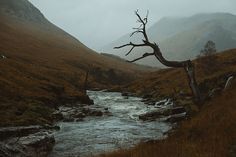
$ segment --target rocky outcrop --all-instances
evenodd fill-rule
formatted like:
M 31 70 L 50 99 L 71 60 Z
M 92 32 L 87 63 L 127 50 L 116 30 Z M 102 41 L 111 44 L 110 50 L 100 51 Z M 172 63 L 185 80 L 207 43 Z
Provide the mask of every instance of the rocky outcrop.
M 232 84 L 232 83 L 234 80 L 234 76 L 230 76 L 227 80 L 225 86 L 224 85 L 224 90 L 226 90 L 230 88 Z
M 34 156 L 41 157 L 45 157 L 49 154 L 52 149 L 54 145 L 55 141 L 54 137 L 51 131 L 45 129 L 45 127 L 39 126 L 30 126 L 28 127 L 17 127 L 1 128 L 0 131 L 1 142 L 0 143 L 0 156 L 3 157 L 29 157 Z
M 85 118 L 91 116 L 100 117 L 104 115 L 111 115 L 111 114 L 108 109 L 109 108 L 102 108 L 98 106 L 90 105 L 75 105 L 73 106 L 63 106 L 59 107 L 59 109 L 53 114 L 59 121 L 70 122 L 81 121 Z
M 38 132 L 42 129 L 44 128 L 41 126 L 28 126 L 26 127 L 8 127 L 0 128 L 0 139 L 1 141 L 9 138 L 19 137 L 26 136 L 26 135 Z
M 169 99 L 161 101 L 155 103 L 156 109 L 152 111 L 139 115 L 139 119 L 146 121 L 149 120 L 154 120 L 162 118 L 167 121 L 170 122 L 177 122 L 186 118 L 187 113 L 185 108 L 181 106 L 175 106 L 173 102 Z

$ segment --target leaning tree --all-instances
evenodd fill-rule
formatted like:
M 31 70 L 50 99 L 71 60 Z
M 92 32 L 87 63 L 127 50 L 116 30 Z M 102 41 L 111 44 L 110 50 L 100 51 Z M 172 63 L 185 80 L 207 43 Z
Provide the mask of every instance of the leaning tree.
M 118 49 L 126 47 L 131 47 L 131 48 L 126 55 L 126 56 L 130 54 L 135 48 L 140 47 L 149 47 L 154 51 L 150 53 L 145 53 L 141 56 L 140 57 L 130 61 L 128 62 L 134 62 L 140 60 L 149 56 L 154 56 L 164 65 L 168 67 L 179 68 L 184 68 L 186 72 L 189 84 L 190 87 L 194 98 L 194 102 L 198 104 L 201 104 L 203 101 L 202 95 L 201 94 L 197 83 L 195 77 L 195 69 L 193 64 L 191 60 L 181 61 L 172 61 L 166 60 L 163 56 L 158 44 L 154 43 L 156 42 L 151 43 L 147 34 L 146 28 L 148 21 L 148 11 L 146 17 L 142 18 L 139 14 L 138 11 L 139 10 L 135 11 L 135 15 L 136 15 L 138 19 L 137 21 L 140 25 L 139 27 L 135 28 L 132 29 L 136 30 L 129 36 L 131 37 L 135 34 L 141 33 L 143 35 L 143 39 L 141 44 L 136 44 L 132 42 L 129 43 L 121 46 L 115 47 L 114 48 L 114 49 Z

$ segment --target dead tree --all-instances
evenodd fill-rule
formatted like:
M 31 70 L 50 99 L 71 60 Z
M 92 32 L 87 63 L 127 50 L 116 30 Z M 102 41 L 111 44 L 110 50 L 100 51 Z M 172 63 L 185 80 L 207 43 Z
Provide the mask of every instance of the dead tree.
M 86 93 L 88 86 L 87 88 L 88 84 L 88 80 L 89 70 L 87 70 L 86 73 L 84 83 L 84 89 L 85 93 Z
M 131 48 L 126 55 L 126 56 L 130 54 L 136 47 L 148 47 L 152 48 L 153 52 L 149 53 L 145 53 L 141 56 L 129 62 L 134 62 L 140 60 L 149 56 L 154 56 L 164 65 L 168 67 L 179 68 L 184 68 L 188 77 L 189 86 L 190 86 L 194 100 L 195 103 L 200 104 L 203 102 L 203 98 L 202 97 L 197 83 L 195 77 L 195 69 L 193 64 L 191 60 L 181 61 L 169 61 L 164 58 L 160 49 L 158 45 L 158 44 L 150 42 L 146 31 L 146 26 L 148 22 L 148 12 L 145 18 L 143 18 L 139 15 L 138 11 L 139 10 L 135 11 L 135 14 L 138 18 L 137 22 L 140 23 L 140 26 L 136 28 L 132 28 L 135 30 L 130 36 L 130 37 L 134 35 L 135 34 L 141 33 L 143 35 L 144 39 L 142 40 L 142 44 L 136 44 L 131 42 L 122 46 L 114 47 L 114 49 L 118 49 L 123 48 L 129 46 L 131 46 Z

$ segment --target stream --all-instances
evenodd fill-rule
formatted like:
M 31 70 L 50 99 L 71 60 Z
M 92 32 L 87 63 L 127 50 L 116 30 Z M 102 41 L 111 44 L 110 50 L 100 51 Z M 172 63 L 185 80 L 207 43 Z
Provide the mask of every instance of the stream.
M 138 119 L 139 115 L 154 109 L 154 106 L 149 106 L 143 103 L 141 98 L 133 97 L 125 97 L 121 96 L 121 93 L 115 92 L 92 91 L 88 91 L 89 97 L 94 100 L 95 106 L 98 106 L 102 108 L 107 108 L 113 115 L 105 115 L 101 117 L 88 117 L 83 120 L 85 121 L 75 122 L 61 122 L 57 124 L 62 128 L 60 130 L 54 133 L 56 143 L 50 156 L 51 157 L 83 157 L 95 155 L 112 151 L 123 148 L 128 148 L 132 147 L 140 142 L 164 138 L 164 133 L 171 129 L 171 124 L 161 121 L 142 121 Z

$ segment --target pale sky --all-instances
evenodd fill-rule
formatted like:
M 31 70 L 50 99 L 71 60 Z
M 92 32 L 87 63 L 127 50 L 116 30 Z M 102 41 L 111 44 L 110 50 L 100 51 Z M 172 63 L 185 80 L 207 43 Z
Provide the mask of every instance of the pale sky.
M 91 48 L 98 51 L 103 46 L 117 39 L 125 34 L 132 32 L 132 28 L 136 26 L 136 18 L 134 14 L 135 10 L 139 9 L 141 14 L 145 15 L 146 11 L 149 10 L 149 26 L 159 20 L 160 18 L 168 16 L 190 16 L 197 13 L 220 12 L 224 12 L 236 14 L 236 0 L 28 0 L 31 2 L 52 22 L 69 33 L 74 36 L 86 45 Z

